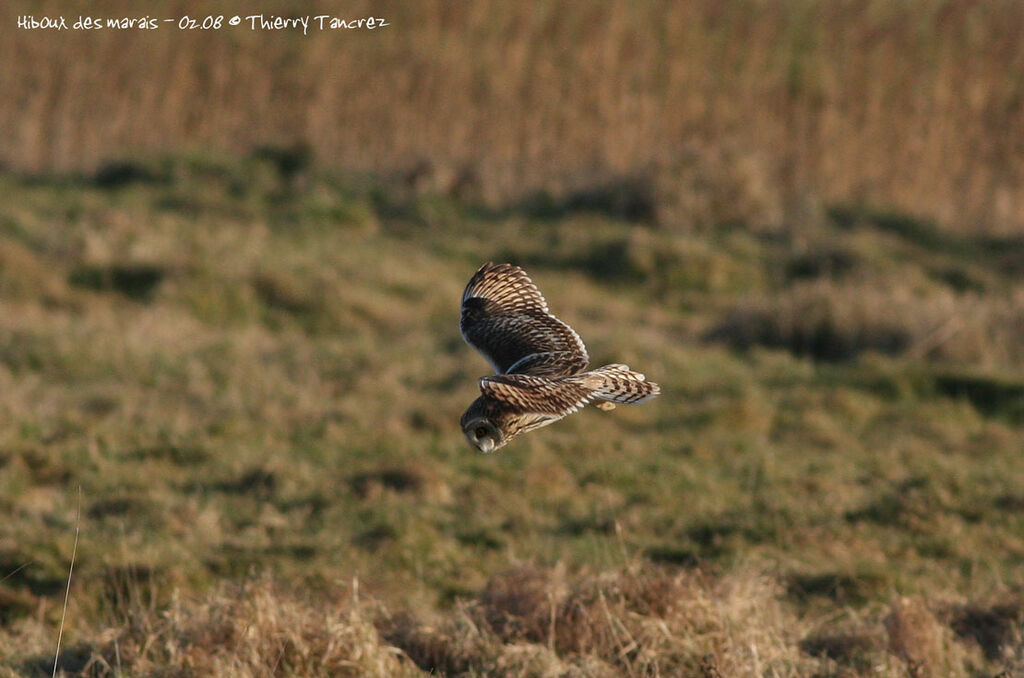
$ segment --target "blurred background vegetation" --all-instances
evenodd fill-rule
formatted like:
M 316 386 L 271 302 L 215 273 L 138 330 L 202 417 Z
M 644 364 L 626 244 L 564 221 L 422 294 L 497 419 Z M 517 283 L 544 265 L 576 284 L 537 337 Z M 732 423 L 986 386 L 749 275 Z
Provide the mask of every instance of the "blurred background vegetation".
M 343 32 L 18 31 L 17 15 L 85 14 L 71 2 L 12 3 L 0 14 L 0 418 L 0 661 L 0 675 L 50 675 L 76 529 L 80 531 L 60 668 L 69 675 L 527 675 L 1018 676 L 1024 669 L 1024 55 L 1024 5 L 1009 1 L 739 2 L 722 3 L 346 3 L 345 7 L 266 2 L 261 13 L 385 17 L 390 28 Z M 625 361 L 663 385 L 663 396 L 644 407 L 584 412 L 487 457 L 473 452 L 456 426 L 488 366 L 458 336 L 458 294 L 485 260 L 512 260 L 531 272 L 555 312 L 581 332 L 596 363 Z M 161 16 L 207 16 L 209 8 L 182 1 L 161 7 Z M 89 16 L 139 16 L 127 3 L 95 2 Z
M 372 31 L 254 32 L 243 27 L 217 31 L 18 31 L 17 15 L 83 14 L 65 2 L 9 3 L 3 11 L 2 84 L 0 159 L 19 171 L 89 170 L 130 153 L 201 148 L 243 153 L 259 145 L 307 144 L 321 165 L 381 173 L 404 172 L 412 182 L 501 201 L 540 191 L 558 194 L 618 178 L 648 183 L 681 212 L 659 203 L 659 217 L 691 225 L 728 217 L 775 225 L 803 216 L 809 204 L 868 203 L 928 218 L 968 232 L 1016 232 L 1024 225 L 1024 57 L 1019 46 L 1024 10 L 1016 1 L 791 1 L 738 0 L 731 2 L 590 3 L 578 8 L 554 2 L 393 3 L 349 2 L 343 6 L 266 1 L 258 11 L 270 15 L 385 16 L 392 26 Z M 98 16 L 135 16 L 125 2 L 99 1 L 88 10 Z M 211 9 L 183 1 L 160 8 L 175 15 L 207 16 Z

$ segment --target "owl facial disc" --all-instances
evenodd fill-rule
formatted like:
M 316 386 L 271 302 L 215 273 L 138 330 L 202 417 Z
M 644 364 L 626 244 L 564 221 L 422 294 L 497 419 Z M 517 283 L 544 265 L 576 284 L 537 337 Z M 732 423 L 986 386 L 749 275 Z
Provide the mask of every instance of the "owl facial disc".
M 495 424 L 488 419 L 484 418 L 475 418 L 466 422 L 462 428 L 469 442 L 483 453 L 490 453 L 502 445 L 502 436 Z

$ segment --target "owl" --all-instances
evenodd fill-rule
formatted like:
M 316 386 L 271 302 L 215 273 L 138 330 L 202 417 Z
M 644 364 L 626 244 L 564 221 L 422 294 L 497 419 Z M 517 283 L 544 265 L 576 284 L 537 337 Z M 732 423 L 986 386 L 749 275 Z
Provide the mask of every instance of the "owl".
M 571 327 L 551 314 L 540 291 L 522 269 L 515 265 L 486 263 L 472 276 L 462 296 L 460 330 L 466 342 L 481 353 L 493 367 L 496 375 L 479 379 L 481 394 L 462 415 L 461 427 L 470 443 L 483 453 L 494 452 L 522 433 L 551 424 L 595 401 L 600 409 L 614 409 L 615 403 L 634 404 L 653 398 L 661 392 L 659 386 L 622 364 L 612 364 L 586 372 L 589 358 L 583 341 Z

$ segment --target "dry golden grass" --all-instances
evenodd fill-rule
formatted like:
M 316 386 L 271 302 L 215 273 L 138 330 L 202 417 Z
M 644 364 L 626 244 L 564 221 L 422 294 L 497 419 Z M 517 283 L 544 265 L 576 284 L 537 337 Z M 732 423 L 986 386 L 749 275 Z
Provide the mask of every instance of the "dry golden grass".
M 737 218 L 774 226 L 801 218 L 818 203 L 849 202 L 884 206 L 934 218 L 962 231 L 1019 231 L 1024 225 L 1024 116 L 1022 106 L 1024 8 L 1015 0 L 764 2 L 758 0 L 588 4 L 481 2 L 348 3 L 349 16 L 385 15 L 391 28 L 336 34 L 253 33 L 242 29 L 202 32 L 155 31 L 43 33 L 16 29 L 16 16 L 80 13 L 59 0 L 6 3 L 0 15 L 1 161 L 21 171 L 87 170 L 129 154 L 200 147 L 239 152 L 264 144 L 306 144 L 321 164 L 394 175 L 413 188 L 504 200 L 541 190 L 557 195 L 620 177 L 654 181 L 660 219 L 677 228 Z M 140 8 L 119 0 L 92 3 L 90 15 L 135 16 Z M 180 2 L 166 14 L 204 16 L 211 10 L 199 2 Z M 260 6 L 266 14 L 294 15 L 295 5 L 280 1 Z M 320 3 L 301 12 L 332 13 L 338 8 Z
M 776 579 L 745 568 L 726 576 L 656 568 L 637 563 L 613 572 L 567 576 L 563 568 L 545 569 L 523 563 L 494 576 L 479 596 L 449 611 L 425 616 L 408 610 L 394 610 L 360 592 L 358 580 L 317 598 L 287 590 L 266 575 L 239 585 L 221 585 L 199 599 L 176 595 L 156 609 L 128 599 L 107 629 L 80 629 L 74 644 L 60 655 L 61 675 L 108 676 L 420 676 L 608 678 L 615 676 L 869 676 L 958 678 L 985 674 L 983 652 L 994 653 L 1010 677 L 1021 668 L 1022 637 L 1019 626 L 1024 605 L 946 606 L 937 612 L 921 601 L 904 598 L 862 615 L 843 612 L 845 631 L 823 633 L 781 600 L 783 593 Z M 2 633 L 0 641 L 20 644 L 5 675 L 48 675 L 53 661 L 44 627 L 31 620 Z M 1000 642 L 984 646 L 960 630 L 966 613 L 1007 619 Z
M 402 649 L 424 670 L 438 669 L 448 675 L 475 674 L 503 676 L 502 667 L 512 668 L 521 656 L 547 657 L 552 664 L 542 675 L 617 676 L 697 675 L 702 664 L 712 663 L 725 675 L 801 675 L 817 663 L 796 649 L 802 626 L 778 604 L 776 587 L 770 580 L 751 574 L 720 579 L 699 574 L 635 568 L 593 576 L 566 577 L 561 570 L 543 570 L 526 564 L 494 576 L 476 602 L 462 608 L 452 617 L 427 624 L 402 616 L 383 622 L 383 634 Z M 506 675 L 534 675 L 519 667 Z
M 60 675 L 119 676 L 221 676 L 248 677 L 276 675 L 378 677 L 420 675 L 402 663 L 399 651 L 382 643 L 376 631 L 359 604 L 289 595 L 266 578 L 237 586 L 223 586 L 200 599 L 184 600 L 176 596 L 167 606 L 155 611 L 130 600 L 122 609 L 126 617 L 101 633 L 86 631 L 77 635 L 89 639 L 65 650 L 59 658 Z M 17 651 L 24 661 L 13 666 L 28 675 L 49 675 L 53 662 L 38 634 L 31 638 L 26 632 L 8 635 L 7 641 L 30 642 L 41 652 L 34 656 L 26 646 Z

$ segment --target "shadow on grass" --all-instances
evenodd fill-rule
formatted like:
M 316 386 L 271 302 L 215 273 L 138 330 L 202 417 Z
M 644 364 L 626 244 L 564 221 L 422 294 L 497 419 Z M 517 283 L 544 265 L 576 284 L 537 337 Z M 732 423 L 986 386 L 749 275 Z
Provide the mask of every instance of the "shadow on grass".
M 949 611 L 951 628 L 959 637 L 971 639 L 978 643 L 989 660 L 999 660 L 1003 655 L 1004 648 L 1013 640 L 1014 634 L 1024 628 L 1024 600 L 1018 600 L 987 606 L 974 604 L 954 606 Z
M 644 550 L 643 554 L 647 559 L 656 564 L 674 566 L 686 568 L 698 568 L 703 562 L 699 554 L 693 550 L 688 548 L 670 545 L 662 545 L 660 546 L 653 546 Z
M 1024 383 L 1014 381 L 1007 379 L 979 375 L 946 373 L 935 376 L 935 388 L 938 393 L 949 398 L 966 400 L 983 415 L 1002 417 L 1015 424 L 1024 423 Z
M 1024 276 L 1024 236 L 967 235 L 941 228 L 932 221 L 892 211 L 857 205 L 839 204 L 827 208 L 827 215 L 836 226 L 846 230 L 865 225 L 896 235 L 908 243 L 936 253 L 959 258 L 982 259 L 992 263 L 1002 274 L 1017 277 Z
M 53 675 L 65 676 L 70 675 L 88 675 L 87 671 L 93 664 L 93 660 L 101 655 L 94 646 L 87 644 L 78 644 L 61 651 L 56 662 L 56 669 L 53 655 L 41 655 L 29 659 L 17 668 L 25 676 L 35 678 L 48 678 Z M 105 672 L 98 672 L 99 676 Z
M 850 361 L 866 351 L 875 351 L 889 355 L 898 355 L 906 351 L 913 341 L 909 330 L 894 325 L 888 326 L 882 323 L 872 327 L 847 327 L 846 322 L 841 316 L 815 308 L 795 316 L 795 322 L 785 323 L 776 309 L 744 308 L 733 311 L 703 335 L 704 342 L 727 344 L 739 350 L 748 350 L 756 346 L 786 350 L 795 356 L 806 357 L 825 362 L 841 362 Z
M 885 578 L 877 574 L 821 573 L 823 574 L 791 574 L 785 582 L 787 595 L 801 602 L 806 602 L 813 598 L 823 598 L 843 606 L 859 606 L 880 598 L 888 586 Z
M 146 447 L 129 450 L 123 453 L 122 458 L 128 461 L 143 462 L 153 460 L 166 461 L 177 467 L 185 467 L 196 466 L 208 461 L 211 457 L 210 453 L 200 447 L 169 445 L 159 445 L 152 447 Z
M 842 665 L 853 668 L 858 671 L 868 671 L 875 662 L 876 655 L 884 649 L 884 642 L 880 634 L 864 633 L 829 634 L 814 635 L 804 638 L 799 644 L 800 650 L 809 655 L 817 657 L 823 656 L 833 660 Z
M 228 494 L 251 495 L 263 499 L 269 498 L 276 493 L 278 486 L 278 478 L 276 473 L 262 468 L 252 468 L 234 480 L 223 481 L 215 484 L 214 489 Z
M 167 270 L 159 266 L 146 264 L 113 264 L 109 265 L 87 265 L 76 268 L 68 275 L 68 282 L 73 286 L 98 292 L 116 292 L 136 301 L 147 302 L 151 300 L 157 288 L 167 275 Z
M 63 590 L 66 584 L 66 564 L 62 565 L 65 571 L 60 571 L 55 561 L 51 564 L 42 562 L 25 551 L 0 551 L 0 585 L 9 595 L 4 595 L 15 607 L 25 599 L 22 593 L 27 592 L 34 596 L 54 596 Z
M 114 160 L 100 166 L 92 177 L 92 183 L 99 188 L 109 190 L 119 189 L 132 184 L 168 184 L 173 180 L 166 163 L 162 166 L 131 160 Z
M 415 467 L 404 468 L 398 467 L 380 469 L 358 473 L 352 476 L 350 480 L 350 485 L 352 489 L 360 498 L 364 499 L 377 497 L 385 490 L 390 490 L 398 493 L 417 492 L 423 489 L 426 480 L 423 472 Z
M 517 216 L 539 219 L 558 219 L 579 213 L 589 213 L 632 222 L 654 223 L 657 215 L 657 202 L 651 182 L 643 177 L 633 176 L 622 176 L 579 188 L 557 197 L 546 191 L 534 192 L 491 215 L 500 217 Z

